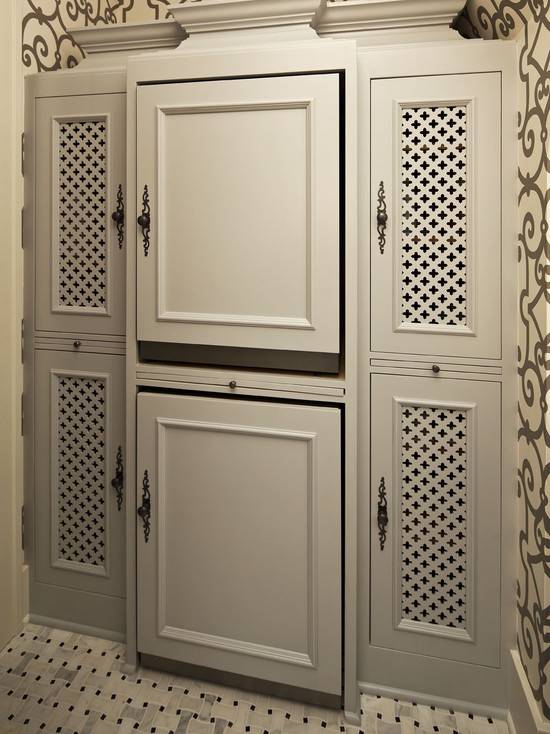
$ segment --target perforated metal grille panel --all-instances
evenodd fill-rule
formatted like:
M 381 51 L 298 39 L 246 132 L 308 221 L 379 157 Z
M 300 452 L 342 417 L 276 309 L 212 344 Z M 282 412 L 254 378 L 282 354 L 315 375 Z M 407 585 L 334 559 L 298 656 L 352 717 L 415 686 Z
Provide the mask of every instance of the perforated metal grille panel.
M 102 567 L 105 562 L 105 444 L 106 423 L 105 402 L 105 379 L 63 375 L 55 377 L 57 384 L 57 534 L 58 559 Z
M 107 239 L 106 216 L 107 190 L 107 124 L 105 120 L 59 122 L 58 205 L 58 270 L 58 304 L 63 309 L 87 310 L 104 310 L 106 306 L 107 278 Z
M 401 323 L 449 327 L 466 327 L 468 323 L 467 284 L 467 182 L 468 178 L 467 129 L 467 109 L 463 105 L 434 107 L 402 107 L 401 112 L 401 313 Z
M 401 412 L 401 582 L 401 609 L 402 619 L 455 628 L 466 628 L 467 576 L 467 465 L 468 459 L 467 410 L 404 405 Z

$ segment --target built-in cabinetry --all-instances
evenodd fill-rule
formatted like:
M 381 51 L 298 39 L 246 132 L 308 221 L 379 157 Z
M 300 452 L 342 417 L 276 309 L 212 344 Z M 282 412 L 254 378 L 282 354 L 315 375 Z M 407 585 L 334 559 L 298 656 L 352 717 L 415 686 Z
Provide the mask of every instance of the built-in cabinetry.
M 361 275 L 366 283 L 360 294 L 360 388 L 359 443 L 370 443 L 370 457 L 359 458 L 359 485 L 370 485 L 370 496 L 360 495 L 360 514 L 370 517 L 370 538 L 360 537 L 360 559 L 370 558 L 369 591 L 360 590 L 360 615 L 370 613 L 370 628 L 360 630 L 360 642 L 368 651 L 360 661 L 360 680 L 415 691 L 422 677 L 435 694 L 475 701 L 477 688 L 483 685 L 485 700 L 498 700 L 503 684 L 504 640 L 510 641 L 509 611 L 513 602 L 511 585 L 505 580 L 506 556 L 502 541 L 513 527 L 508 499 L 512 492 L 514 428 L 502 419 L 513 411 L 514 315 L 509 293 L 513 291 L 513 218 L 502 212 L 514 209 L 513 192 L 507 190 L 506 176 L 513 176 L 506 149 L 513 144 L 512 112 L 501 79 L 509 70 L 508 48 L 463 57 L 463 49 L 450 44 L 438 50 L 438 64 L 428 49 L 359 49 L 362 116 L 362 189 L 369 192 L 370 204 L 361 215 Z
M 382 34 L 368 2 L 300 0 L 283 10 L 276 0 L 207 1 L 174 5 L 175 22 L 76 33 L 92 57 L 80 69 L 28 81 L 26 395 L 32 615 L 127 635 L 127 664 L 171 665 L 192 674 L 229 675 L 279 686 L 302 697 L 322 694 L 354 716 L 358 708 L 358 679 L 368 690 L 384 687 L 502 706 L 506 696 L 504 654 L 511 641 L 512 588 L 504 582 L 512 557 L 502 540 L 511 532 L 513 457 L 513 244 L 513 105 L 507 44 L 466 44 L 448 28 L 448 11 L 434 9 L 421 44 L 413 31 Z M 388 24 L 407 22 L 389 2 Z

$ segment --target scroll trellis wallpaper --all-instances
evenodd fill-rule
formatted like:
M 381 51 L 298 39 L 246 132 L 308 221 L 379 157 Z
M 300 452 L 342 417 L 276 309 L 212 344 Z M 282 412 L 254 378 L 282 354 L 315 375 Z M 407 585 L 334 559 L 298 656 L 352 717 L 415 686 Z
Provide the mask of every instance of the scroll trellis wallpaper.
M 47 71 L 76 65 L 82 58 L 82 52 L 78 45 L 73 41 L 67 28 L 76 25 L 86 26 L 109 23 L 132 22 L 160 19 L 166 18 L 166 6 L 174 0 L 22 0 L 25 4 L 25 11 L 23 19 L 23 62 L 28 72 Z
M 462 34 L 485 38 L 516 38 L 520 45 L 519 62 L 519 105 L 518 128 L 519 150 L 519 199 L 520 217 L 518 254 L 520 295 L 520 327 L 518 353 L 519 371 L 519 470 L 518 475 L 520 560 L 517 587 L 518 621 L 518 646 L 531 688 L 543 715 L 550 718 L 550 549 L 550 519 L 548 507 L 550 464 L 550 424 L 547 418 L 550 398 L 550 251 L 548 224 L 550 194 L 549 130 L 550 106 L 550 0 L 470 0 L 459 26 Z
M 548 239 L 548 224 L 550 176 L 549 149 L 550 85 L 550 0 L 469 0 L 457 26 L 463 36 L 489 38 L 516 38 L 520 45 L 518 77 L 520 91 L 518 125 L 520 155 L 519 188 L 520 219 L 518 256 L 520 285 L 520 330 L 518 352 L 520 389 L 519 420 L 520 459 L 518 476 L 520 565 L 517 586 L 518 621 L 518 645 L 531 688 L 543 715 L 550 718 L 550 524 L 548 505 L 550 465 L 550 422 L 546 420 L 550 398 L 550 245 Z M 23 62 L 27 72 L 51 70 L 76 64 L 83 56 L 67 30 L 68 26 L 160 19 L 166 17 L 166 6 L 170 0 L 23 0 L 25 7 L 23 22 Z

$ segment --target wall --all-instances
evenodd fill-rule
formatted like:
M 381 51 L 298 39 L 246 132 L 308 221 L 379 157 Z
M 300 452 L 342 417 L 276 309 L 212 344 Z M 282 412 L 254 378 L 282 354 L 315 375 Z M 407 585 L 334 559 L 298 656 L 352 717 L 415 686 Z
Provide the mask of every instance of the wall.
M 74 43 L 66 28 L 107 23 L 134 22 L 163 19 L 167 16 L 166 6 L 174 0 L 23 0 L 25 8 L 23 23 L 23 62 L 28 73 L 53 70 L 63 67 L 73 66 L 81 60 L 83 55 L 78 45 Z
M 517 636 L 520 655 L 531 689 L 543 716 L 550 718 L 550 622 L 550 518 L 548 512 L 550 461 L 550 423 L 547 418 L 550 382 L 550 250 L 548 238 L 548 225 L 550 178 L 549 151 L 550 79 L 550 0 L 502 0 L 498 4 L 493 0 L 469 0 L 460 28 L 464 35 L 486 38 L 516 38 L 520 46 L 518 77 L 520 107 L 518 121 L 520 181 L 519 195 L 520 217 L 518 256 L 520 287 L 520 327 L 518 353 L 520 390 L 519 417 L 519 465 L 518 478 L 520 559 L 517 586 L 518 623 Z
M 22 446 L 20 427 L 21 366 L 19 335 L 22 303 L 21 282 L 21 227 L 22 185 L 20 173 L 20 134 L 22 118 L 22 78 L 18 61 L 18 51 L 20 44 L 20 0 L 4 0 L 0 28 L 0 82 L 3 92 L 0 102 L 0 200 L 2 204 L 2 227 L 0 231 L 0 332 L 2 349 L 0 363 L 0 545 L 0 649 L 19 631 L 25 612 L 23 608 L 23 561 L 21 547 L 21 527 L 20 523 L 22 498 L 21 466 Z

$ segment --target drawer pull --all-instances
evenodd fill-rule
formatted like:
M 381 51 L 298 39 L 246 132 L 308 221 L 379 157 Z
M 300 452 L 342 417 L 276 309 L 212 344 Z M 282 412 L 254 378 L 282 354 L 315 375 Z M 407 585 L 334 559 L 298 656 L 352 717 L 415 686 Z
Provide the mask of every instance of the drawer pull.
M 440 366 L 436 364 L 434 364 L 431 369 L 434 374 L 439 374 L 441 370 Z
M 235 390 L 237 387 L 237 382 L 234 380 L 233 380 L 229 382 L 229 387 L 231 390 Z
M 122 248 L 124 240 L 124 226 L 125 218 L 124 197 L 122 187 L 122 185 L 119 185 L 117 193 L 117 208 L 112 214 L 112 219 L 115 223 L 117 227 L 117 232 L 119 248 L 120 250 Z
M 150 235 L 151 215 L 148 186 L 145 184 L 142 199 L 142 211 L 137 220 L 138 225 L 142 228 L 144 256 L 147 258 L 150 246 Z
M 75 349 L 79 349 L 81 346 L 81 342 L 80 340 L 76 340 L 73 342 L 73 346 Z
M 380 252 L 383 256 L 386 243 L 386 230 L 388 219 L 387 208 L 385 194 L 384 182 L 381 180 L 378 192 L 377 223 L 378 241 Z
M 116 492 L 117 506 L 118 511 L 121 511 L 123 502 L 124 472 L 122 454 L 122 447 L 119 445 L 116 456 L 116 461 L 115 476 L 111 481 L 111 485 Z
M 378 489 L 378 502 L 377 521 L 379 534 L 380 550 L 383 551 L 386 542 L 387 534 L 387 527 L 389 522 L 386 490 L 384 477 L 382 477 Z
M 142 519 L 144 531 L 144 535 L 145 543 L 148 543 L 150 532 L 151 502 L 149 477 L 147 469 L 144 473 L 142 488 L 142 504 L 137 511 L 138 516 Z

